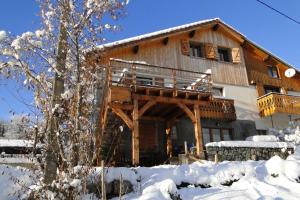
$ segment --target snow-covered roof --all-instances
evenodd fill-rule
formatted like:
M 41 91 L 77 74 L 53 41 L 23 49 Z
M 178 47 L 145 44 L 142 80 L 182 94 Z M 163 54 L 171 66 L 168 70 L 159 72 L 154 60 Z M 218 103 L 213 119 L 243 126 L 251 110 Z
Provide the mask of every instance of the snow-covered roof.
M 214 142 L 208 143 L 204 146 L 209 147 L 239 147 L 264 148 L 293 148 L 296 146 L 292 143 L 284 142 L 269 142 L 255 141 L 257 142 L 251 141 L 222 141 L 220 142 Z
M 11 139 L 0 139 L 0 147 L 33 147 L 33 141 L 31 140 L 27 140 Z
M 151 39 L 174 33 L 177 33 L 189 30 L 202 25 L 209 24 L 215 22 L 223 25 L 240 36 L 241 38 L 262 51 L 269 55 L 270 55 L 280 62 L 288 66 L 289 67 L 294 68 L 298 73 L 299 71 L 297 68 L 283 60 L 279 56 L 275 55 L 259 45 L 252 41 L 248 39 L 245 35 L 238 31 L 234 28 L 220 19 L 221 18 L 215 18 L 211 19 L 207 19 L 195 22 L 182 25 L 153 32 L 144 34 L 137 36 L 112 42 L 97 46 L 96 49 L 91 49 L 87 50 L 87 52 L 97 50 L 103 51 L 109 49 L 127 45 L 132 44 L 130 43 L 140 42 L 144 40 Z
M 253 136 L 248 137 L 247 136 L 246 141 L 261 142 L 278 142 L 279 140 L 279 138 L 274 135 L 255 135 Z
M 176 32 L 194 27 L 205 24 L 217 21 L 220 21 L 220 18 L 216 18 L 212 19 L 208 19 L 195 22 L 183 25 L 178 26 L 149 33 L 125 39 L 119 40 L 114 42 L 108 43 L 101 45 L 100 44 L 97 48 L 101 50 L 104 49 L 118 46 L 127 44 L 132 42 L 139 41 L 146 39 L 152 38 L 171 33 Z

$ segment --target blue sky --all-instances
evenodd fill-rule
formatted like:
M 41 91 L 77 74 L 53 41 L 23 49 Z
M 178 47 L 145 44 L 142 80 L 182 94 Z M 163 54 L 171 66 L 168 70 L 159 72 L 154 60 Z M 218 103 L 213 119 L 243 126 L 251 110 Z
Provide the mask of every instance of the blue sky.
M 300 69 L 300 53 L 299 49 L 300 39 L 300 25 L 293 22 L 283 17 L 260 4 L 255 0 L 184 0 L 131 0 L 127 8 L 127 16 L 114 22 L 122 27 L 122 31 L 115 33 L 107 34 L 107 40 L 112 41 L 179 25 L 205 19 L 218 17 L 241 32 L 253 41 Z M 1 0 L 0 13 L 0 30 L 5 30 L 10 31 L 14 34 L 20 34 L 26 31 L 34 30 L 39 27 L 38 6 L 35 0 Z M 21 101 L 22 97 L 28 102 L 32 101 L 26 91 L 21 91 L 21 95 L 17 93 L 16 85 L 11 82 L 0 80 L 0 118 L 8 118 L 10 110 L 20 113 L 27 110 Z M 276 0 L 262 0 L 299 21 L 300 19 L 300 0 L 294 0 L 284 1 Z

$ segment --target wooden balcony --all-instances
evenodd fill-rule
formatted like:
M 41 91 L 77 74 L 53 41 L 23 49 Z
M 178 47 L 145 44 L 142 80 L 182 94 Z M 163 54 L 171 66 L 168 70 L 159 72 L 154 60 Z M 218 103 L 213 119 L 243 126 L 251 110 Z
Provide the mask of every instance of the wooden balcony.
M 174 92 L 171 96 L 180 96 L 188 93 L 193 96 L 185 96 L 187 99 L 196 97 L 195 94 L 200 94 L 203 96 L 210 96 L 211 94 L 212 81 L 211 80 L 211 74 L 179 69 L 172 68 L 153 65 L 148 64 L 140 62 L 125 61 L 116 59 L 111 59 L 111 65 L 109 69 L 109 77 L 110 85 L 114 86 L 118 86 L 132 88 L 136 92 L 143 91 L 147 88 L 152 91 L 158 90 L 161 91 L 166 91 L 167 93 Z
M 140 106 L 143 106 L 144 102 L 152 100 L 158 104 L 152 106 L 151 112 L 144 113 L 149 118 L 153 118 L 158 115 L 161 118 L 168 118 L 172 112 L 164 112 L 164 110 L 170 111 L 172 109 L 167 107 L 171 104 L 175 104 L 180 103 L 185 104 L 191 107 L 195 104 L 199 106 L 201 118 L 206 118 L 224 120 L 235 120 L 236 117 L 234 105 L 234 101 L 229 99 L 213 98 L 211 91 L 212 87 L 211 74 L 178 69 L 151 65 L 139 62 L 133 62 L 114 59 L 111 59 L 111 65 L 108 72 L 109 76 L 109 93 L 108 98 L 110 103 L 119 106 L 124 105 L 131 110 L 133 99 L 136 98 L 140 100 L 141 104 Z M 175 107 L 173 111 L 174 112 L 179 109 Z M 180 114 L 184 115 L 184 112 Z
M 261 117 L 265 117 L 270 116 L 276 113 L 296 114 L 300 114 L 300 97 L 296 96 L 282 94 L 276 93 L 269 93 L 263 96 L 262 96 L 257 99 L 257 103 L 259 108 L 259 112 Z
M 140 120 L 160 120 L 165 123 L 167 142 L 167 154 L 172 157 L 172 142 L 170 132 L 172 126 L 179 121 L 181 117 L 186 116 L 191 120 L 194 125 L 195 140 L 198 158 L 203 158 L 203 144 L 202 137 L 201 118 L 207 118 L 223 120 L 235 120 L 236 117 L 233 100 L 213 98 L 211 93 L 212 87 L 211 74 L 151 65 L 144 63 L 111 59 L 110 65 L 106 67 L 107 73 L 104 97 L 100 117 L 101 130 L 104 130 L 108 112 L 111 111 L 121 118 L 132 132 L 132 164 L 135 165 L 139 164 L 140 140 L 146 134 L 145 130 L 139 129 Z M 96 141 L 99 150 L 100 139 Z

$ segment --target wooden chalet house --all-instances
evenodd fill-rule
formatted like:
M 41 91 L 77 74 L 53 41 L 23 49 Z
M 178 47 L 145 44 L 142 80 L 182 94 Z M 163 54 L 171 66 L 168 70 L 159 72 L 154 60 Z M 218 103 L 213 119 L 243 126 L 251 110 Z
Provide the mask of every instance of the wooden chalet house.
M 100 121 L 104 131 L 109 129 L 106 125 L 111 112 L 120 118 L 127 126 L 118 143 L 121 154 L 135 165 L 142 164 L 152 159 L 153 163 L 166 160 L 168 156 L 176 155 L 183 150 L 183 144 L 186 140 L 189 146 L 196 146 L 196 156 L 205 157 L 205 144 L 212 141 L 231 140 L 241 140 L 250 135 L 266 133 L 267 129 L 272 127 L 281 128 L 286 127 L 291 119 L 298 118 L 300 113 L 300 74 L 297 70 L 295 77 L 290 78 L 284 77 L 284 71 L 293 67 L 249 40 L 235 29 L 216 18 L 197 22 L 110 43 L 101 46 L 89 53 L 91 62 L 97 67 L 104 68 L 106 84 L 103 90 L 103 97 Z M 106 131 L 98 132 L 99 136 L 97 146 L 101 145 L 101 139 L 106 135 L 109 139 L 114 140 Z

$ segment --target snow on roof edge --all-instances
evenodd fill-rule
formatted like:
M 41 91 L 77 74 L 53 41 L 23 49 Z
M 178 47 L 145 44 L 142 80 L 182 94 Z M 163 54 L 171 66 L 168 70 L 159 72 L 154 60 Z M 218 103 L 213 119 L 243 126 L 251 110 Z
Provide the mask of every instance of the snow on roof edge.
M 172 32 L 178 30 L 189 28 L 195 26 L 201 25 L 207 23 L 217 21 L 221 23 L 229 28 L 233 31 L 240 35 L 245 40 L 256 47 L 268 54 L 272 56 L 284 64 L 294 69 L 299 73 L 300 73 L 300 69 L 299 71 L 298 68 L 291 64 L 287 62 L 283 59 L 273 53 L 272 53 L 256 43 L 249 39 L 243 34 L 237 30 L 232 26 L 228 24 L 223 21 L 218 17 L 217 18 L 207 19 L 182 25 L 177 26 L 169 28 L 140 35 L 123 39 L 108 43 L 96 46 L 95 49 L 88 49 L 86 52 L 94 50 L 103 50 L 106 48 L 111 48 L 115 46 L 124 45 L 129 43 L 132 42 L 141 40 L 146 39 L 157 36 Z
M 207 19 L 199 21 L 186 24 L 173 27 L 161 30 L 148 33 L 132 37 L 124 39 L 118 40 L 117 41 L 104 44 L 97 46 L 97 49 L 103 50 L 101 49 L 113 47 L 117 45 L 127 44 L 128 43 L 140 40 L 145 39 L 156 36 L 172 32 L 174 31 L 183 29 L 199 25 L 206 23 L 215 21 L 219 20 L 220 22 L 220 18 L 214 18 L 210 19 Z

